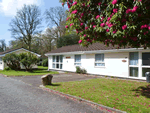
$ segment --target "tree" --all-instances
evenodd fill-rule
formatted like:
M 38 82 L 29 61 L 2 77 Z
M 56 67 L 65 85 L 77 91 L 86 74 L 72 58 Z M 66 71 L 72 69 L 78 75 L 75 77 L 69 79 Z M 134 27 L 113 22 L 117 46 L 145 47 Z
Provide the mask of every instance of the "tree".
M 20 58 L 18 54 L 12 53 L 10 54 L 6 54 L 3 58 L 3 60 L 10 69 L 15 70 L 20 70 L 21 69 L 20 64 Z
M 27 71 L 33 70 L 32 69 L 32 67 L 37 64 L 38 60 L 37 56 L 29 52 L 27 53 L 21 53 L 19 54 L 20 58 L 20 63 L 24 66 Z
M 0 52 L 2 52 L 6 50 L 6 45 L 5 40 L 0 40 Z
M 57 44 L 57 48 L 59 48 L 63 46 L 74 45 L 74 44 L 78 44 L 79 38 L 80 40 L 79 36 L 78 36 L 74 34 L 70 34 L 72 35 L 67 35 L 59 38 Z
M 14 49 L 23 47 L 23 48 L 27 49 L 28 48 L 26 44 L 21 40 L 15 39 L 17 40 L 13 40 L 9 41 L 9 49 Z
M 53 33 L 55 33 L 56 39 L 56 40 L 60 37 L 64 35 L 65 35 L 65 30 L 66 18 L 67 16 L 66 9 L 62 7 L 53 7 L 49 8 L 49 9 L 45 11 L 46 22 L 47 22 L 49 26 L 55 26 L 57 27 L 53 28 Z
M 97 41 L 102 42 L 108 46 L 110 44 L 114 45 L 118 45 L 118 48 L 122 46 L 126 46 L 128 45 L 132 47 L 138 47 L 136 48 L 143 46 L 144 48 L 149 47 L 150 47 L 150 16 L 150 8 L 149 3 L 150 5 L 150 0 L 87 0 L 86 2 L 82 0 L 60 0 L 63 2 L 62 5 L 66 5 L 64 4 L 67 3 L 69 9 L 68 16 L 67 20 L 68 20 L 66 28 L 72 28 L 76 29 L 77 33 L 80 37 L 79 43 L 84 46 L 87 46 Z
M 38 30 L 40 26 L 38 25 L 40 25 L 42 20 L 40 16 L 41 16 L 40 10 L 39 10 L 38 6 L 34 5 L 24 5 L 22 9 L 18 10 L 16 16 L 12 20 L 10 24 L 11 29 L 9 29 L 11 32 L 13 37 L 16 39 L 22 40 L 28 47 L 29 50 L 31 50 L 31 44 L 33 36 L 40 32 L 39 30 Z

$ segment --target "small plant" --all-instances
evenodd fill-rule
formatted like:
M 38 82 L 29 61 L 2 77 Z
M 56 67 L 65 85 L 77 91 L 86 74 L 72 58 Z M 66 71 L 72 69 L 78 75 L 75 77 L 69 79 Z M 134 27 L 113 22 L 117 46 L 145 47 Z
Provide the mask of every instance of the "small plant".
M 43 67 L 47 67 L 48 65 L 48 59 L 45 59 L 45 61 L 44 59 L 42 63 Z
M 85 69 L 81 69 L 78 65 L 76 68 L 76 73 L 86 74 L 87 72 Z

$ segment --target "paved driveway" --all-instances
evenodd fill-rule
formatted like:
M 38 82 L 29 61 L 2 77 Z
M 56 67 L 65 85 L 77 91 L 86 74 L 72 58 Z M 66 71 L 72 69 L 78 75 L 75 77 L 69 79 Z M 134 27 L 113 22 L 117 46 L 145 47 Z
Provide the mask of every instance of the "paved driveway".
M 82 75 L 71 73 L 67 74 L 63 74 L 53 75 L 52 83 L 53 81 L 53 83 L 56 82 L 64 82 L 73 81 L 77 81 L 86 80 L 98 78 L 95 76 L 87 76 L 80 74 Z M 23 81 L 24 82 L 32 85 L 38 87 L 40 85 L 42 85 L 41 76 L 22 76 L 18 77 L 12 77 L 12 78 Z
M 92 107 L 85 104 L 70 100 L 60 96 L 43 90 L 37 87 L 32 86 L 25 83 L 16 79 L 8 77 L 3 77 L 1 74 L 0 77 L 0 113 L 102 113 L 102 112 L 93 108 Z M 33 78 L 36 78 L 37 80 L 41 77 L 39 76 L 37 76 Z M 25 78 L 26 80 L 26 77 L 20 77 L 20 79 L 23 78 L 21 79 Z

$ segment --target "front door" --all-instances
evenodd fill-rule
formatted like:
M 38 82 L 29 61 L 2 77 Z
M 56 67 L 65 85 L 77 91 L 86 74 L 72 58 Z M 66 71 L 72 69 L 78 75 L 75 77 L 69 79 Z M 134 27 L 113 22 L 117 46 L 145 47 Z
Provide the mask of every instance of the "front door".
M 55 69 L 63 69 L 63 56 L 61 55 L 57 56 L 53 56 L 53 60 L 52 67 Z

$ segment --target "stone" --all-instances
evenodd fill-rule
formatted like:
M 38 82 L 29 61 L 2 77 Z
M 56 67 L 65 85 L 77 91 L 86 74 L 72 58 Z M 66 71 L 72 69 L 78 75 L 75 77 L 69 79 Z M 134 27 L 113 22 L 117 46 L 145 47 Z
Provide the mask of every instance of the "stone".
M 48 85 L 52 85 L 52 80 L 53 76 L 51 74 L 48 74 L 44 75 L 41 77 L 43 85 L 43 86 Z

